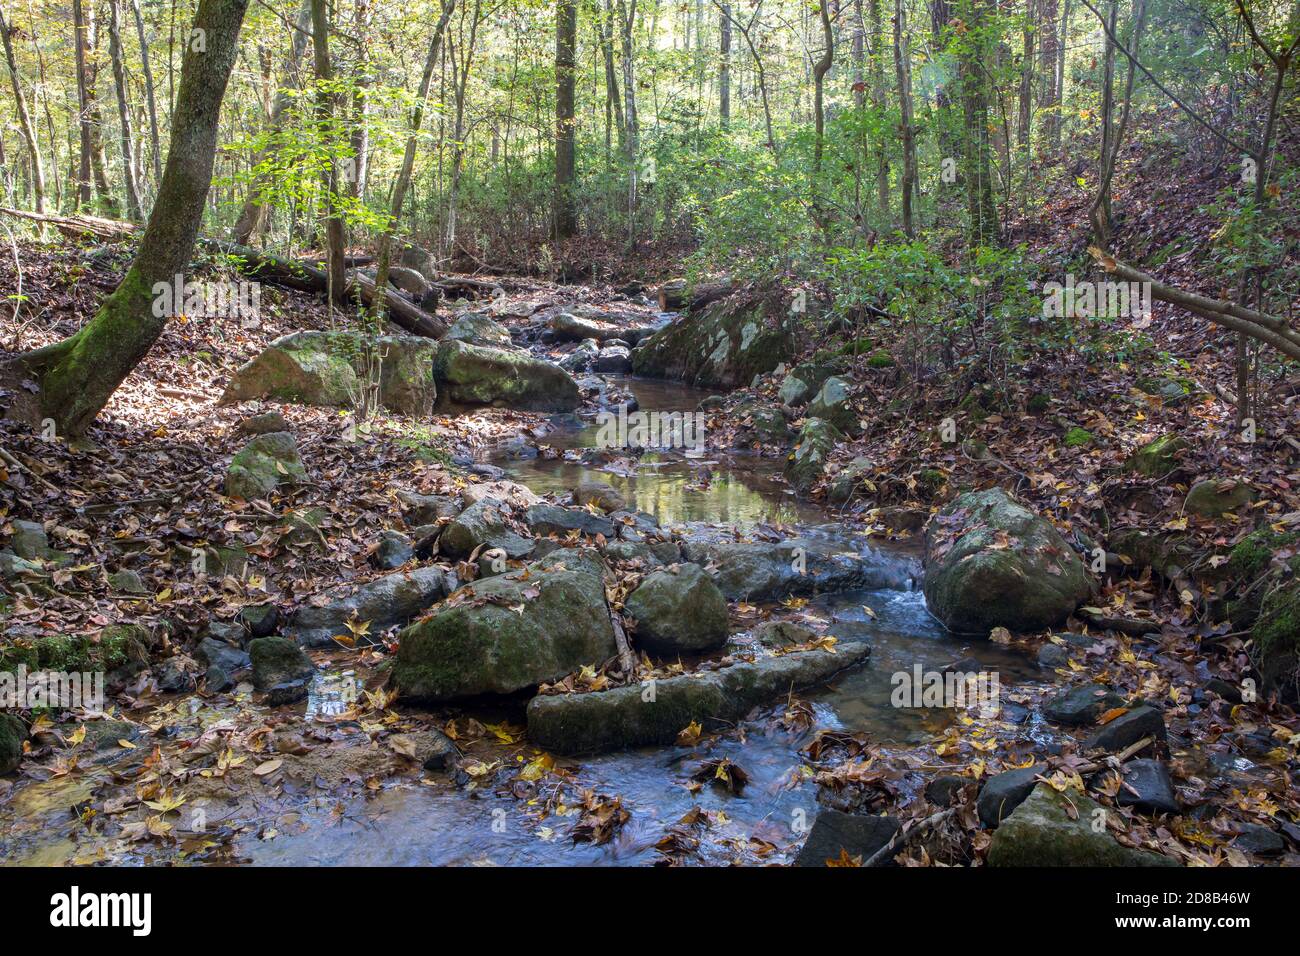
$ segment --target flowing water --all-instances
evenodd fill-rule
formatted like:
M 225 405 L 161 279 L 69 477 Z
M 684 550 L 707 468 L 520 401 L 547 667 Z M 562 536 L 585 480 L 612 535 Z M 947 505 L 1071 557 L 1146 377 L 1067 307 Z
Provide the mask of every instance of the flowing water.
M 533 820 L 515 799 L 481 793 L 472 798 L 452 787 L 394 787 L 355 807 L 341 822 L 329 803 L 307 809 L 295 820 L 301 832 L 267 841 L 250 840 L 240 847 L 254 862 L 284 864 L 542 865 L 649 864 L 661 858 L 654 848 L 667 828 L 696 806 L 725 814 L 726 823 L 713 827 L 700 849 L 701 862 L 728 862 L 734 847 L 756 838 L 777 846 L 769 860 L 789 860 L 818 809 L 815 785 L 800 781 L 801 749 L 813 733 L 788 733 L 766 720 L 700 746 L 648 748 L 561 762 L 575 769 L 582 786 L 620 798 L 633 817 L 611 842 L 601 846 L 572 842 L 562 820 Z M 984 640 L 973 644 L 950 636 L 928 613 L 920 590 L 842 592 L 812 599 L 803 612 L 823 621 L 837 638 L 868 641 L 874 651 L 869 664 L 840 675 L 827 686 L 798 695 L 815 709 L 814 728 L 863 733 L 873 743 L 904 746 L 930 738 L 955 718 L 953 710 L 892 707 L 891 675 L 918 665 L 932 671 L 959 657 L 974 657 L 985 671 L 997 672 L 1003 688 L 1043 678 L 1031 660 Z M 845 536 L 833 516 L 812 504 L 796 500 L 776 478 L 782 462 L 750 455 L 719 456 L 662 452 L 630 464 L 584 465 L 558 458 L 492 459 L 538 494 L 567 492 L 583 479 L 605 481 L 619 490 L 630 506 L 654 514 L 666 528 L 708 523 L 743 529 L 759 524 L 783 527 L 792 534 L 837 535 L 845 548 L 862 549 L 866 543 Z M 709 393 L 677 384 L 633 379 L 625 381 L 642 410 L 691 411 Z M 693 793 L 686 787 L 692 771 L 704 760 L 727 757 L 747 771 L 750 782 L 739 795 L 708 785 Z M 597 426 L 565 417 L 544 441 L 561 452 L 594 446 Z M 1025 736 L 1046 737 L 1052 732 L 1034 718 L 1024 725 Z M 900 563 L 912 553 L 899 549 Z
M 970 643 L 951 637 L 929 616 L 920 590 L 843 592 L 814 598 L 799 612 L 842 640 L 865 640 L 873 648 L 870 662 L 798 697 L 813 707 L 812 729 L 789 733 L 767 718 L 720 737 L 706 736 L 699 745 L 650 748 L 559 762 L 575 778 L 577 788 L 619 797 L 632 818 L 609 843 L 574 843 L 568 831 L 577 816 L 541 818 L 535 805 L 487 786 L 467 791 L 439 774 L 400 779 L 352 798 L 315 796 L 311 787 L 286 785 L 273 802 L 257 794 L 235 793 L 211 816 L 232 822 L 234 859 L 258 864 L 329 865 L 515 865 L 648 864 L 662 859 L 655 846 L 668 828 L 696 806 L 716 814 L 695 860 L 730 863 L 742 847 L 770 846 L 763 860 L 790 860 L 818 809 L 815 785 L 807 779 L 800 750 L 819 728 L 859 733 L 875 745 L 905 747 L 933 737 L 958 717 L 954 711 L 940 708 L 897 708 L 891 705 L 891 675 L 918 665 L 933 671 L 960 657 L 975 657 L 983 670 L 998 672 L 1003 691 L 1043 677 L 1027 658 L 986 641 Z M 825 535 L 836 539 L 839 550 L 878 547 L 849 536 L 833 514 L 791 496 L 777 479 L 782 461 L 745 454 L 659 452 L 594 466 L 543 455 L 522 459 L 516 447 L 493 460 L 540 495 L 568 491 L 584 478 L 610 482 L 632 506 L 655 515 L 665 527 L 712 525 L 726 531 L 763 525 L 789 535 Z M 0 808 L 0 858 L 30 862 L 94 860 L 72 812 L 88 799 L 86 788 L 69 777 L 30 785 Z M 619 383 L 631 390 L 643 410 L 692 411 L 707 393 L 675 384 L 632 380 Z M 707 783 L 695 793 L 685 785 L 704 759 L 729 758 L 749 775 L 748 785 L 736 795 Z M 569 417 L 558 419 L 545 442 L 569 453 L 595 444 L 596 426 Z M 308 703 L 308 713 L 325 716 L 342 710 L 340 672 L 319 678 Z M 533 758 L 526 740 L 499 748 L 498 759 L 511 764 Z M 523 724 L 520 710 L 475 713 L 480 720 Z M 1051 731 L 1031 716 L 1022 727 L 1026 737 L 1048 738 Z M 899 563 L 914 561 L 915 551 L 896 546 Z M 147 843 L 126 858 L 149 863 Z

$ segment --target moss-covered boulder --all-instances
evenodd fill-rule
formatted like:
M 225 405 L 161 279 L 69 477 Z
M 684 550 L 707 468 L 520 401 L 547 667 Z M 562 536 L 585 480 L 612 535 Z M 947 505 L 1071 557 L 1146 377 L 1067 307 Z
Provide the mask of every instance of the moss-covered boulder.
M 218 404 L 231 404 L 252 399 L 269 398 L 308 405 L 351 407 L 363 392 L 367 369 L 379 362 L 379 403 L 394 413 L 424 418 L 430 414 L 437 394 L 432 371 L 439 343 L 420 336 L 377 336 L 345 331 L 303 331 L 280 337 L 235 373 Z
M 1235 479 L 1212 479 L 1198 482 L 1191 487 L 1184 502 L 1183 508 L 1185 512 L 1213 519 L 1249 506 L 1255 499 L 1256 495 L 1253 489 L 1245 482 Z
M 55 671 L 71 673 L 101 673 L 105 675 L 105 685 L 110 688 L 124 683 L 147 667 L 152 639 L 148 629 L 138 624 L 119 624 L 106 627 L 94 634 L 66 635 L 48 635 L 8 638 L 0 646 L 0 672 L 14 672 L 21 664 L 28 672 Z
M 961 495 L 934 516 L 926 532 L 924 592 L 931 612 L 952 631 L 985 634 L 998 626 L 1020 631 L 1032 631 L 1060 625 L 1093 590 L 1086 568 L 1055 527 L 996 488 Z
M 852 384 L 845 378 L 838 376 L 830 376 L 823 384 L 821 388 L 808 404 L 806 411 L 808 416 L 826 421 L 845 434 L 852 436 L 860 434 L 862 430 L 859 421 L 859 413 L 852 403 Z
M 786 696 L 790 691 L 823 682 L 842 670 L 861 663 L 870 656 L 870 648 L 864 643 L 843 643 L 830 650 L 815 649 L 735 663 L 717 670 L 656 680 L 650 684 L 628 686 L 593 693 L 535 696 L 527 708 L 528 737 L 534 745 L 562 754 L 600 752 L 629 747 L 671 743 L 694 722 L 706 730 L 730 728 L 761 703 Z
M 785 415 L 779 407 L 765 402 L 747 402 L 735 408 L 735 415 L 739 425 L 738 441 L 744 444 L 754 440 L 764 444 L 785 444 L 790 439 L 791 431 Z
M 1184 533 L 1159 531 L 1153 532 L 1140 529 L 1117 529 L 1108 539 L 1108 548 L 1121 557 L 1134 572 L 1148 567 L 1167 579 L 1172 579 L 1196 557 L 1196 549 Z
M 987 861 L 990 866 L 1006 867 L 1081 866 L 1153 867 L 1179 865 L 1176 861 L 1160 854 L 1121 845 L 1105 826 L 1097 827 L 1097 823 L 1111 817 L 1118 822 L 1124 818 L 1117 812 L 1107 811 L 1079 790 L 1064 794 L 1041 782 L 996 830 L 991 841 Z
M 1140 447 L 1130 455 L 1126 462 L 1126 467 L 1140 475 L 1150 478 L 1158 478 L 1168 475 L 1177 468 L 1179 453 L 1187 447 L 1186 441 L 1178 434 L 1165 434 Z
M 825 360 L 811 360 L 797 364 L 783 377 L 778 393 L 778 398 L 784 404 L 791 406 L 801 406 L 819 392 L 827 378 L 845 371 L 848 364 L 841 359 L 832 357 Z
M 439 538 L 439 548 L 442 553 L 454 558 L 466 558 L 477 549 L 499 548 L 512 558 L 520 558 L 532 552 L 535 542 L 513 531 L 506 523 L 506 510 L 509 506 L 498 500 L 486 498 L 471 505 L 444 527 Z
M 280 485 L 305 480 L 307 476 L 294 437 L 285 431 L 257 436 L 233 457 L 226 474 L 225 491 L 228 496 L 252 500 L 266 497 Z
M 449 329 L 446 338 L 474 345 L 496 348 L 511 348 L 513 344 L 509 330 L 483 313 L 467 312 L 458 317 Z
M 476 581 L 456 591 L 434 614 L 402 631 L 393 677 L 404 699 L 439 702 L 487 694 L 508 694 L 559 678 L 586 665 L 596 666 L 618 653 L 604 590 L 603 565 L 593 553 L 561 550 L 522 569 Z
M 777 289 L 759 289 L 739 292 L 711 304 L 698 313 L 688 313 L 647 338 L 632 355 L 635 374 L 679 380 L 702 386 L 732 388 L 747 386 L 756 375 L 771 371 L 795 353 L 795 341 L 790 322 L 789 305 Z
M 486 347 L 453 340 L 443 340 L 435 365 L 435 375 L 445 397 L 456 403 L 484 404 L 523 410 L 544 411 L 573 411 L 580 402 L 579 388 L 572 376 L 557 365 L 534 357 L 522 351 Z
M 251 660 L 253 684 L 256 690 L 268 694 L 273 705 L 299 700 L 305 697 L 311 680 L 316 675 L 316 668 L 313 662 L 295 642 L 283 637 L 272 636 L 252 640 L 248 646 L 248 654 Z
M 1094 438 L 1091 432 L 1081 427 L 1076 426 L 1067 430 L 1063 436 L 1063 444 L 1068 448 L 1072 448 L 1083 447 L 1089 445 L 1093 442 Z
M 457 585 L 456 576 L 434 565 L 384 575 L 359 586 L 345 585 L 326 593 L 322 603 L 305 603 L 293 616 L 283 631 L 304 646 L 313 647 L 332 646 L 336 635 L 351 635 L 349 624 L 368 625 L 367 633 L 375 638 L 390 628 L 405 624 L 448 595 Z
M 699 652 L 722 646 L 728 637 L 728 612 L 726 600 L 717 586 L 699 565 L 686 563 L 650 573 L 626 599 L 624 608 L 636 621 L 635 637 L 637 646 L 664 655 Z
M 0 777 L 15 771 L 21 762 L 23 754 L 23 744 L 27 738 L 27 727 L 17 716 L 6 713 L 0 713 Z
M 784 470 L 784 474 L 791 487 L 800 493 L 806 494 L 825 473 L 827 463 L 836 443 L 844 438 L 840 430 L 827 421 L 816 418 L 808 418 L 801 429 L 796 443 L 789 455 Z

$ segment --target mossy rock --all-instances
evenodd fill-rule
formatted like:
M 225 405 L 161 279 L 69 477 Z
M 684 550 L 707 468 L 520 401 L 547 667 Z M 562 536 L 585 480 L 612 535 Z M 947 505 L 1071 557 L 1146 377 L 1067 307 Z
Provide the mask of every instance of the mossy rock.
M 482 313 L 469 312 L 461 315 L 452 325 L 447 334 L 447 338 L 475 345 L 498 348 L 512 348 L 513 344 L 509 330 Z
M 785 478 L 796 491 L 806 494 L 824 474 L 829 457 L 836 443 L 844 438 L 840 430 L 830 423 L 818 418 L 808 418 L 802 428 L 795 446 L 788 457 L 784 470 Z
M 1246 507 L 1256 499 L 1255 491 L 1245 482 L 1234 479 L 1211 479 L 1197 482 L 1189 491 L 1183 505 L 1183 510 L 1189 513 L 1213 519 Z
M 726 601 L 718 587 L 699 565 L 688 563 L 653 572 L 647 576 L 625 601 L 625 609 L 637 622 L 635 634 L 636 644 L 658 654 L 695 653 L 722 646 L 728 637 L 728 610 Z
M 1051 402 L 1050 397 L 1045 394 L 1039 393 L 1030 397 L 1026 403 L 1026 410 L 1029 414 L 1036 415 L 1041 415 L 1049 409 Z
M 23 755 L 23 745 L 28 736 L 27 727 L 17 716 L 6 713 L 0 713 L 0 777 L 12 773 L 20 765 Z
M 579 405 L 581 398 L 577 383 L 569 373 L 553 363 L 538 359 L 522 351 L 483 347 L 453 340 L 444 340 L 438 352 L 435 374 L 446 398 L 459 403 L 491 405 L 521 410 L 544 411 L 572 411 Z
M 1300 540 L 1300 532 L 1279 533 L 1269 529 L 1262 529 L 1246 536 L 1231 550 L 1226 568 L 1230 579 L 1243 584 L 1249 584 L 1270 569 L 1275 555 L 1286 550 L 1295 549 Z M 1287 562 L 1293 565 L 1300 563 L 1300 559 L 1293 557 Z
M 285 431 L 257 436 L 233 457 L 226 474 L 225 489 L 228 496 L 251 500 L 266 497 L 281 484 L 304 481 L 307 477 L 294 437 Z
M 0 671 L 13 672 L 21 664 L 29 671 L 97 672 L 108 674 L 125 669 L 137 672 L 147 665 L 150 636 L 148 630 L 139 625 L 114 625 L 103 629 L 94 635 L 48 635 L 26 639 L 16 639 L 0 647 Z
M 1126 467 L 1139 474 L 1149 478 L 1158 478 L 1170 474 L 1177 466 L 1179 452 L 1188 447 L 1186 441 L 1176 434 L 1165 434 L 1137 449 L 1126 461 Z
M 1068 448 L 1082 447 L 1091 444 L 1094 438 L 1091 432 L 1081 427 L 1076 426 L 1069 429 L 1063 436 L 1063 443 Z
M 994 832 L 989 848 L 987 864 L 996 867 L 1052 867 L 1075 866 L 1154 867 L 1178 866 L 1176 861 L 1164 855 L 1123 846 L 1104 828 L 1099 832 L 1093 828 L 1094 820 L 1105 819 L 1103 808 L 1082 792 L 1071 791 L 1068 796 L 1041 782 Z
M 1138 571 L 1147 566 L 1166 579 L 1171 579 L 1196 558 L 1196 550 L 1187 535 L 1175 532 L 1150 532 L 1138 529 L 1118 530 L 1108 540 L 1109 549 L 1128 559 L 1133 570 Z
M 1294 703 L 1300 698 L 1300 587 L 1295 578 L 1284 581 L 1271 580 L 1269 589 L 1262 598 L 1252 631 L 1251 660 L 1261 677 L 1263 689 L 1267 692 L 1276 691 L 1285 702 Z
M 316 673 L 315 665 L 295 641 L 283 637 L 269 636 L 250 640 L 247 650 L 252 663 L 254 687 L 259 691 L 266 692 L 279 685 L 310 680 Z
M 809 403 L 807 409 L 807 415 L 825 421 L 847 435 L 854 436 L 860 434 L 862 430 L 859 421 L 859 414 L 852 402 L 852 383 L 839 376 L 831 376 L 824 382 L 822 387 Z
M 689 313 L 648 337 L 632 355 L 634 374 L 673 379 L 707 387 L 721 387 L 732 389 L 749 385 L 756 375 L 772 371 L 795 354 L 795 341 L 790 326 L 787 304 L 776 289 L 759 289 L 739 292 L 713 303 L 699 313 Z
M 836 475 L 827 491 L 827 500 L 832 503 L 841 504 L 847 502 L 861 490 L 874 490 L 867 476 L 875 470 L 869 458 L 857 457 L 850 462 Z
M 896 362 L 892 355 L 885 351 L 879 350 L 870 355 L 867 361 L 867 365 L 872 368 L 878 369 L 895 367 Z
M 952 631 L 985 634 L 999 626 L 1015 631 L 1033 631 L 1062 624 L 1081 602 L 1091 595 L 1094 587 L 1082 562 L 1053 525 L 996 489 L 962 494 L 937 514 L 930 524 L 926 536 L 924 592 L 931 612 Z
M 618 654 L 613 628 L 605 598 L 602 562 L 590 553 L 560 550 L 526 568 L 475 581 L 456 592 L 429 617 L 401 631 L 393 678 L 404 699 L 433 703 L 489 694 L 509 694 L 548 681 L 553 681 L 586 665 L 597 665 Z
M 432 370 L 439 343 L 419 336 L 378 336 L 346 331 L 304 331 L 277 338 L 259 355 L 236 372 L 218 403 L 224 405 L 263 397 L 316 406 L 350 407 L 362 393 L 369 368 L 378 360 L 380 404 L 394 413 L 426 418 L 432 411 L 436 393 Z

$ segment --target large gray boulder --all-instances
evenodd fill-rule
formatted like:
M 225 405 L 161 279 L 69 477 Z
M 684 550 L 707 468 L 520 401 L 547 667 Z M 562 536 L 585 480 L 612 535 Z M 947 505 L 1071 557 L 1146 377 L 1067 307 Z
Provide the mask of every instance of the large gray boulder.
M 331 646 L 335 635 L 349 635 L 348 622 L 369 623 L 369 634 L 375 637 L 389 628 L 405 623 L 448 595 L 457 585 L 456 578 L 435 565 L 385 575 L 358 587 L 339 588 L 327 593 L 328 601 L 321 606 L 303 605 L 283 631 L 303 645 L 311 647 Z
M 395 413 L 421 418 L 430 414 L 437 394 L 432 370 L 439 343 L 420 336 L 377 336 L 345 331 L 303 331 L 280 337 L 235 373 L 218 403 L 227 404 L 263 398 L 317 406 L 351 407 L 363 390 L 364 371 L 369 357 L 378 357 L 380 365 L 379 404 Z
M 474 345 L 507 349 L 513 347 L 512 339 L 509 330 L 483 313 L 467 312 L 458 317 L 451 326 L 447 334 L 448 339 L 465 342 Z
M 999 625 L 1013 631 L 1033 631 L 1061 625 L 1094 588 L 1084 565 L 1054 526 L 996 488 L 961 495 L 934 516 L 926 532 L 924 590 L 931 612 L 953 632 L 986 634 Z
M 636 644 L 658 654 L 696 653 L 722 646 L 728 638 L 728 610 L 726 600 L 717 586 L 699 565 L 686 563 L 655 571 L 645 577 L 624 603 L 624 608 L 636 621 Z
M 680 380 L 707 387 L 735 388 L 748 385 L 756 374 L 769 372 L 790 358 L 796 347 L 789 312 L 789 303 L 777 289 L 760 289 L 738 293 L 713 303 L 698 313 L 689 313 L 645 339 L 632 355 L 634 373 L 642 375 Z
M 605 597 L 602 564 L 591 552 L 561 550 L 522 569 L 475 581 L 456 592 L 431 616 L 407 628 L 399 636 L 400 646 L 392 676 L 404 699 L 439 702 L 487 694 L 508 694 L 559 678 L 586 665 L 596 666 L 617 654 L 616 638 Z
M 444 340 L 439 348 L 435 371 L 437 380 L 445 395 L 451 401 L 470 404 L 485 404 L 522 410 L 545 411 L 573 411 L 580 403 L 579 387 L 570 374 L 555 364 L 535 358 L 525 352 L 473 345 L 454 340 Z
M 535 696 L 527 708 L 528 737 L 534 745 L 561 754 L 601 752 L 636 746 L 672 743 L 691 723 L 699 723 L 705 730 L 733 726 L 759 704 L 785 696 L 792 690 L 821 683 L 840 671 L 867 660 L 871 649 L 863 643 L 844 643 L 830 651 L 818 649 L 736 663 L 713 671 L 658 680 L 650 687 L 636 685 L 589 693 Z

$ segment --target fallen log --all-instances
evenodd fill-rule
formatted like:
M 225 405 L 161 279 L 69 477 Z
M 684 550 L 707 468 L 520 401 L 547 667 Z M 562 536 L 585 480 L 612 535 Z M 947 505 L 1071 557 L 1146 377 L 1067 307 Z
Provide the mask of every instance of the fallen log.
M 278 256 L 225 240 L 199 237 L 196 244 L 206 253 L 227 257 L 239 272 L 253 279 L 305 292 L 325 294 L 328 290 L 328 277 L 323 269 L 312 263 Z M 0 206 L 0 213 L 51 225 L 74 239 L 90 235 L 107 240 L 118 240 L 130 237 L 140 229 L 137 224 L 85 215 L 65 216 L 43 215 Z M 385 299 L 389 319 L 399 326 L 415 334 L 441 339 L 449 327 L 442 319 L 425 311 L 408 300 L 396 295 L 387 295 Z M 374 281 L 359 273 L 350 272 L 344 295 L 355 295 L 363 305 L 370 307 L 375 295 Z M 366 257 L 355 257 L 354 261 L 363 262 Z
M 1120 261 L 1095 246 L 1091 246 L 1088 251 L 1102 266 L 1106 272 L 1128 281 L 1148 284 L 1152 297 L 1181 307 L 1209 321 L 1270 345 L 1290 358 L 1300 360 L 1300 333 L 1293 329 L 1285 319 L 1244 307 L 1225 299 L 1214 299 L 1161 283 L 1150 275 Z

